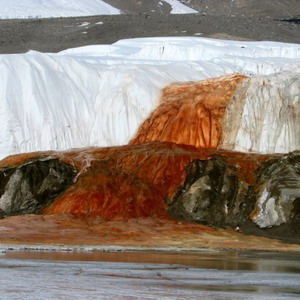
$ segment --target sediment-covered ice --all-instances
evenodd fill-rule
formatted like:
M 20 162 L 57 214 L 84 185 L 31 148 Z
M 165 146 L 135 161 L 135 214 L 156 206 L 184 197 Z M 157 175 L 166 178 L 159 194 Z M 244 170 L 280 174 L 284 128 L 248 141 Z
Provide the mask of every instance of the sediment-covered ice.
M 275 153 L 284 153 L 295 150 L 300 149 L 300 64 L 299 69 L 292 71 L 287 71 L 265 76 L 257 76 L 244 81 L 237 89 L 233 99 L 227 109 L 223 123 L 223 140 L 221 144 L 221 148 L 244 152 Z
M 47 54 L 31 51 L 25 54 L 0 55 L 0 124 L 0 159 L 10 154 L 42 150 L 59 150 L 77 147 L 118 145 L 125 144 L 133 137 L 139 126 L 157 105 L 160 97 L 161 89 L 172 82 L 181 81 L 199 80 L 236 72 L 248 75 L 265 75 L 291 68 L 297 73 L 297 63 L 300 59 L 300 45 L 266 42 L 238 42 L 186 37 L 179 38 L 146 38 L 120 41 L 112 45 L 97 45 L 66 50 L 56 54 Z

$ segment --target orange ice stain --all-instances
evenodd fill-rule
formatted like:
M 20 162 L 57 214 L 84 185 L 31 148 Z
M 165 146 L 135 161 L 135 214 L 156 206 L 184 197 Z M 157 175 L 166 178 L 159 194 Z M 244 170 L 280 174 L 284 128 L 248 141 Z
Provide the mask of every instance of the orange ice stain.
M 170 142 L 194 146 L 198 148 L 216 148 L 220 141 L 222 134 L 222 122 L 225 111 L 239 83 L 247 78 L 247 76 L 236 74 L 222 76 L 217 78 L 194 82 L 173 84 L 165 88 L 161 99 L 161 103 L 141 126 L 136 136 L 132 139 L 131 144 L 137 144 L 155 141 Z
M 186 175 L 185 167 L 192 161 L 196 159 L 207 159 L 217 154 L 222 156 L 232 165 L 240 166 L 238 173 L 241 178 L 251 184 L 255 181 L 255 174 L 251 171 L 259 167 L 260 163 L 271 156 L 263 155 L 239 153 L 209 149 L 199 149 L 189 146 L 154 142 L 145 144 L 86 150 L 68 152 L 57 154 L 61 160 L 78 166 L 79 172 L 83 171 L 74 184 L 50 206 L 44 210 L 44 214 L 52 214 L 71 213 L 80 216 L 101 217 L 108 220 L 118 220 L 143 217 L 157 217 L 167 219 L 171 218 L 166 214 L 166 200 L 174 195 L 185 179 Z M 78 163 L 84 161 L 87 156 L 90 160 L 88 169 Z

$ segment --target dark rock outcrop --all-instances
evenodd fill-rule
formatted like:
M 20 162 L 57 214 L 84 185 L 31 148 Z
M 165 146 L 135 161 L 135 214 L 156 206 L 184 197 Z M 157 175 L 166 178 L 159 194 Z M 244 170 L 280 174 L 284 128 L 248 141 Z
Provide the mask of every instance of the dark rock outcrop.
M 0 168 L 0 218 L 13 215 L 34 214 L 38 214 L 48 205 L 53 202 L 55 198 L 72 184 L 77 172 L 74 167 L 59 160 L 47 157 L 37 157 L 18 166 Z
M 207 224 L 215 226 L 237 226 L 245 221 L 251 209 L 251 205 L 245 200 L 248 192 L 248 185 L 239 179 L 236 167 L 228 165 L 224 158 L 215 155 L 212 159 L 204 160 L 195 160 L 187 166 L 186 171 L 187 175 L 185 181 L 173 199 L 168 200 L 168 211 L 170 215 L 176 218 L 185 220 Z
M 239 177 L 238 167 L 227 163 L 223 157 L 218 156 L 205 160 L 195 160 L 187 166 L 185 183 L 179 189 L 175 196 L 167 201 L 169 214 L 174 217 L 183 220 L 208 224 L 214 226 L 237 226 L 244 225 L 243 230 L 247 232 L 247 226 L 251 232 L 261 234 L 260 230 L 268 228 L 270 234 L 280 238 L 286 235 L 299 236 L 300 214 L 300 151 L 295 151 L 291 153 L 273 158 L 261 163 L 260 167 L 255 171 L 256 180 L 253 185 L 245 182 Z M 255 230 L 254 224 L 258 225 Z
M 281 225 L 281 224 L 294 223 L 296 219 L 300 219 L 300 151 L 295 151 L 277 158 L 270 159 L 262 164 L 262 165 L 257 171 L 257 181 L 254 189 L 256 196 L 256 201 L 254 209 L 251 213 L 251 218 L 260 228 L 268 228 Z
M 241 232 L 275 238 L 290 242 L 300 242 L 300 151 L 284 155 L 261 155 L 212 150 L 201 150 L 183 145 L 168 143 L 147 143 L 149 144 L 131 145 L 99 149 L 95 148 L 52 154 L 16 156 L 1 162 L 4 167 L 0 168 L 0 217 L 13 215 L 39 213 L 54 215 L 68 214 L 82 218 L 118 221 L 122 220 L 158 218 L 162 221 L 171 219 L 170 215 L 176 219 L 206 224 L 216 227 L 240 227 Z M 262 226 L 263 222 L 269 222 L 276 213 L 286 220 L 282 224 L 268 223 L 272 226 Z M 253 217 L 260 218 L 260 224 Z M 75 175 L 76 181 L 73 185 Z

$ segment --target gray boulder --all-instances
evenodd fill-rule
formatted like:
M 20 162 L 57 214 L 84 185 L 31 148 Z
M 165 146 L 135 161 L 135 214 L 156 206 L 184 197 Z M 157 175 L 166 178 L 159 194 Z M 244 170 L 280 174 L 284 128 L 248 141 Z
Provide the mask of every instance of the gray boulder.
M 263 164 L 257 172 L 257 182 L 254 187 L 256 202 L 253 210 L 250 216 L 252 221 L 261 228 L 269 228 L 290 222 L 295 218 L 300 217 L 300 151 L 295 151 L 277 158 L 270 159 Z
M 216 226 L 237 226 L 245 221 L 251 209 L 245 200 L 248 190 L 247 184 L 240 180 L 237 174 L 237 168 L 233 166 L 228 165 L 224 158 L 216 156 L 207 160 L 196 160 L 187 166 L 186 170 L 187 176 L 183 185 L 179 187 L 178 191 L 174 198 L 167 201 L 168 207 L 168 213 L 175 218 L 190 221 Z
M 36 214 L 40 213 L 43 209 L 54 201 L 56 197 L 68 188 L 73 182 L 76 175 L 76 170 L 73 166 L 64 163 L 57 159 L 46 157 L 39 157 L 26 162 L 18 166 L 2 168 L 0 168 L 0 218 L 13 215 Z

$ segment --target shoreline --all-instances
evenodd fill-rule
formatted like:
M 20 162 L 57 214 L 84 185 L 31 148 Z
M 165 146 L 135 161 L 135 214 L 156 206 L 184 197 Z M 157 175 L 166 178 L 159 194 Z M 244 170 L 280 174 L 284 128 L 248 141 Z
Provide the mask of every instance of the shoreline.
M 236 249 L 220 249 L 198 248 L 199 249 L 191 248 L 166 247 L 162 246 L 152 247 L 134 246 L 121 246 L 113 245 L 109 246 L 105 245 L 65 245 L 43 244 L 4 244 L 0 243 L 0 253 L 17 252 L 32 252 L 67 253 L 93 253 L 98 252 L 105 253 L 128 252 L 138 252 L 143 253 L 147 252 L 166 253 L 217 253 L 231 251 L 229 252 L 236 251 Z M 290 253 L 299 253 L 297 252 L 293 251 Z M 271 250 L 265 252 L 272 252 Z M 300 248 L 299 252 L 300 255 Z
M 192 248 L 170 247 L 159 246 L 155 247 L 145 247 L 141 246 L 131 247 L 113 245 L 109 246 L 105 245 L 102 246 L 98 245 L 64 245 L 42 244 L 4 244 L 0 243 L 0 255 L 10 253 L 46 253 L 83 254 L 106 253 L 150 253 L 177 254 L 185 254 L 183 253 L 198 254 L 204 253 L 210 254 L 233 253 L 266 253 L 270 254 L 274 253 L 279 254 L 283 254 L 300 255 L 300 249 L 296 250 L 281 250 L 269 249 L 265 250 L 259 249 L 247 249 L 225 248 L 221 249 L 201 248 Z
M 37 250 L 76 251 L 85 249 L 103 251 L 124 250 L 163 251 L 208 251 L 233 250 L 239 251 L 248 250 L 287 252 L 300 252 L 300 244 L 287 244 L 275 239 L 243 234 L 243 232 L 237 232 L 232 229 L 216 229 L 202 225 L 155 218 L 142 218 L 116 221 L 90 220 L 82 220 L 70 215 L 25 215 L 21 216 L 10 217 L 0 220 L 0 230 L 1 234 L 0 245 L 0 251 L 15 250 Z

